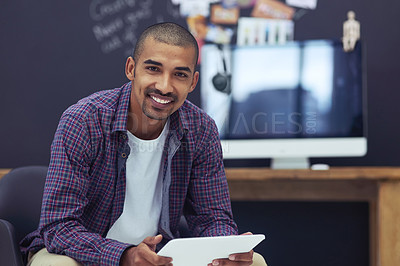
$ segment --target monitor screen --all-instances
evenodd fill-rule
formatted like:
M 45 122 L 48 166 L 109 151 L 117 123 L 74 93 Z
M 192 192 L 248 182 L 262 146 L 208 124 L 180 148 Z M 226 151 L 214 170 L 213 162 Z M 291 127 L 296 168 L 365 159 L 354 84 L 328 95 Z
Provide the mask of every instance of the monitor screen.
M 312 41 L 293 42 L 282 45 L 254 46 L 227 46 L 205 45 L 202 50 L 201 73 L 201 85 L 202 107 L 216 122 L 223 144 L 228 144 L 224 153 L 225 158 L 296 157 L 327 156 L 361 156 L 366 153 L 365 96 L 363 64 L 363 56 L 359 42 L 353 52 L 344 52 L 342 42 L 329 40 L 314 40 Z M 340 145 L 331 149 L 320 144 L 327 141 L 340 142 L 360 142 L 355 146 L 343 147 L 343 151 L 337 150 Z M 226 77 L 227 86 L 222 88 L 215 83 L 215 75 Z M 246 149 L 258 140 L 256 147 L 263 147 L 264 151 L 253 151 Z M 241 150 L 237 155 L 232 151 L 237 143 L 242 143 Z M 312 151 L 313 143 L 319 143 L 321 148 L 329 149 Z M 267 146 L 259 146 L 261 141 L 268 141 Z M 279 144 L 277 153 L 272 146 Z M 243 152 L 243 148 L 249 151 Z

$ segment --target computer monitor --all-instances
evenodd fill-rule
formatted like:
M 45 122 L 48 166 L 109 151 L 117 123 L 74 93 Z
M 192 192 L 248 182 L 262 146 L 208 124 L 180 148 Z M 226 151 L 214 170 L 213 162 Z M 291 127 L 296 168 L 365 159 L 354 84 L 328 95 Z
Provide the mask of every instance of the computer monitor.
M 224 159 L 272 158 L 271 168 L 309 168 L 309 157 L 328 157 L 363 156 L 367 153 L 365 75 L 363 67 L 362 43 L 358 42 L 353 52 L 344 52 L 342 42 L 333 40 L 312 40 L 291 42 L 281 45 L 251 46 L 220 46 L 209 44 L 202 47 L 201 54 L 201 107 L 216 121 L 222 144 Z M 225 77 L 228 86 L 223 86 Z

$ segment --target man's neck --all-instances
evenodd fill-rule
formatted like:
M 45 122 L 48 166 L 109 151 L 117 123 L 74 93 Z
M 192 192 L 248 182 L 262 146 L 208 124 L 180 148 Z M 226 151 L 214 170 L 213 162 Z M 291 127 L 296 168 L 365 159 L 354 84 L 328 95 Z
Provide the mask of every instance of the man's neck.
M 141 139 L 146 140 L 156 139 L 161 133 L 165 125 L 167 120 L 157 120 L 151 119 L 146 116 L 141 116 L 141 119 L 137 119 L 137 116 L 132 116 L 128 115 L 127 128 L 132 134 Z

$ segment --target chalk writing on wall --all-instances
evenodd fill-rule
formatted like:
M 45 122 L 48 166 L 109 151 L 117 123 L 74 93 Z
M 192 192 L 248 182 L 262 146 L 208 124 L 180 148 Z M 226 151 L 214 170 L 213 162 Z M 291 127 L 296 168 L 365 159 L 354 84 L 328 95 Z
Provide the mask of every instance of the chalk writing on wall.
M 89 11 L 90 17 L 94 24 L 92 28 L 93 33 L 100 46 L 101 50 L 105 55 L 118 50 L 122 50 L 126 56 L 131 55 L 135 44 L 139 35 L 144 28 L 150 24 L 165 21 L 166 17 L 169 20 L 177 20 L 180 18 L 179 7 L 171 3 L 170 0 L 96 0 L 92 0 L 89 6 Z

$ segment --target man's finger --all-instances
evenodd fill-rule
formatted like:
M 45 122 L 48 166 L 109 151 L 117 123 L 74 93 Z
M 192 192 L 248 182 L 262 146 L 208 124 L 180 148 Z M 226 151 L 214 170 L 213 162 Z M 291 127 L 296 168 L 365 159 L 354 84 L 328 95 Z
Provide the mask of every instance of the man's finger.
M 249 251 L 251 252 L 242 253 L 232 254 L 227 258 L 229 259 L 216 259 L 211 262 L 213 263 L 208 264 L 209 266 L 213 265 L 221 265 L 219 266 L 226 265 L 251 265 L 253 262 L 253 250 Z
M 213 260 L 212 263 L 211 263 L 206 266 L 217 266 L 215 265 L 221 266 L 225 265 L 226 266 L 248 266 L 252 265 L 253 262 L 251 261 L 232 261 L 228 259 L 216 259 L 218 260 Z
M 161 234 L 154 236 L 146 237 L 142 242 L 149 245 L 155 245 L 161 242 L 162 238 L 162 235 Z
M 251 252 L 242 253 L 232 254 L 229 256 L 229 260 L 234 261 L 252 261 L 253 257 L 253 250 L 249 251 Z
M 162 235 L 160 234 L 156 236 L 147 237 L 141 242 L 145 244 L 153 251 L 155 251 L 156 247 L 157 244 L 161 242 L 162 238 Z
M 154 265 L 168 265 L 172 262 L 172 258 L 167 257 L 159 256 L 150 248 L 150 244 L 142 242 L 142 243 L 138 245 L 137 249 L 136 256 L 138 256 L 138 261 L 146 260 L 149 264 Z M 148 242 L 158 241 L 157 239 L 155 240 L 150 238 L 149 237 Z
M 153 265 L 172 265 L 172 258 L 168 257 L 165 257 L 156 255 L 154 256 L 147 257 L 147 260 Z

